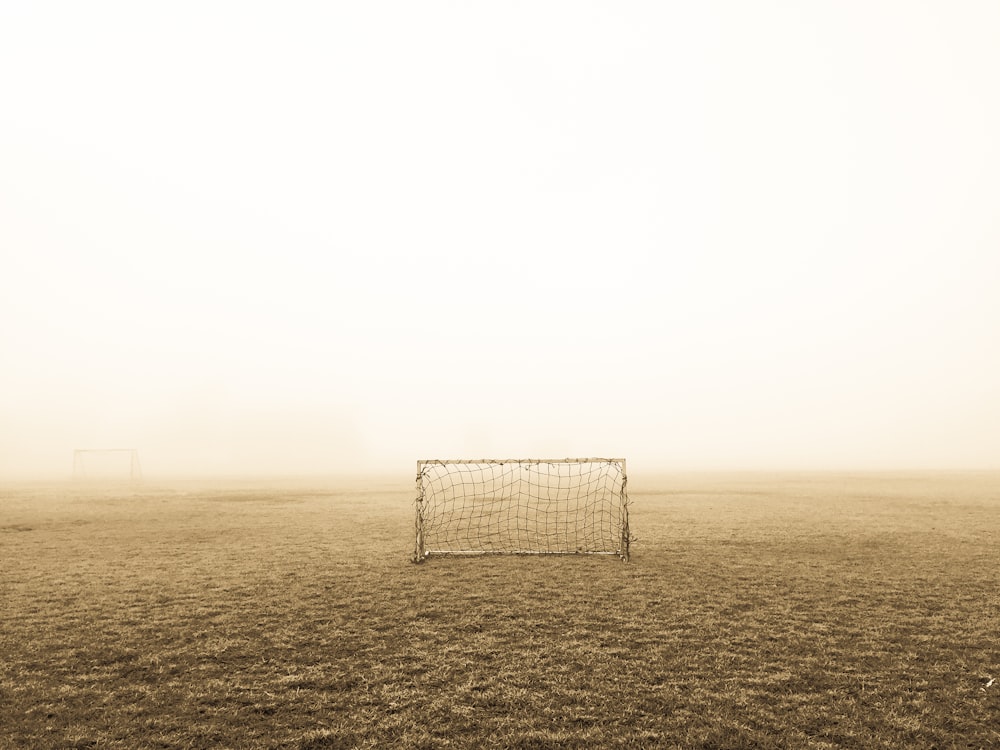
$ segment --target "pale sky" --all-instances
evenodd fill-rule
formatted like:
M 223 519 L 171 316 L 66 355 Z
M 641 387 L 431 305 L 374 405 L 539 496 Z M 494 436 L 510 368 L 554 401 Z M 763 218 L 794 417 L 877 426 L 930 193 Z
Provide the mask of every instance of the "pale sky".
M 675 469 L 1000 468 L 1000 2 L 951 0 L 623 2 L 12 2 L 0 4 L 0 477 L 68 476 L 74 448 L 137 447 L 147 476 L 318 473 L 379 469 L 409 475 L 420 458 L 625 456 L 631 473 Z

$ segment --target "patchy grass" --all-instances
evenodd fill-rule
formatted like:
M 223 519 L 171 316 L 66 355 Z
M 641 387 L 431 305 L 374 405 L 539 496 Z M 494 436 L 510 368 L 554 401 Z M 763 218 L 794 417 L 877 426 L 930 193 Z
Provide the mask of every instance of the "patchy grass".
M 242 748 L 431 747 L 932 748 L 1000 747 L 1000 476 L 993 474 L 894 476 L 817 475 L 632 477 L 633 563 L 592 557 L 433 558 L 421 566 L 411 565 L 412 491 L 407 484 L 185 484 L 129 490 L 0 485 L 0 747 Z

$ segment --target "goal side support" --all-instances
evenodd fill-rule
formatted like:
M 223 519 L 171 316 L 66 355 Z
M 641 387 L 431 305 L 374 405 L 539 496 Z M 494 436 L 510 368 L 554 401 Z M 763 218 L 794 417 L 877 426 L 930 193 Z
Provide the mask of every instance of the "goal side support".
M 625 562 L 630 560 L 630 529 L 625 459 L 587 458 L 544 459 L 421 460 L 417 462 L 413 563 L 423 562 L 430 554 L 473 555 L 513 554 L 533 555 L 558 554 L 592 554 L 615 555 Z

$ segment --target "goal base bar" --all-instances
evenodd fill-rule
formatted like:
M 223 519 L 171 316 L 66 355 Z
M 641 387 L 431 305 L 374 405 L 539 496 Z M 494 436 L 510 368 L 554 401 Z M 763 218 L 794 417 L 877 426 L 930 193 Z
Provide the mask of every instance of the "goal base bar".
M 619 551 L 587 551 L 583 550 L 575 551 L 533 550 L 425 550 L 424 557 L 445 555 L 462 556 L 475 556 L 494 555 L 498 556 L 511 555 L 540 555 L 563 556 L 582 555 L 615 556 L 626 559 L 626 556 Z

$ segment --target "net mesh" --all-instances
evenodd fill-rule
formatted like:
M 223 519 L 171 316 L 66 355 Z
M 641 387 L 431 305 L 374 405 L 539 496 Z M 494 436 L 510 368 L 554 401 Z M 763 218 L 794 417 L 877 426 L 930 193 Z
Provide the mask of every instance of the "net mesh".
M 427 553 L 606 553 L 627 556 L 628 525 L 625 462 L 619 459 L 522 460 L 426 461 L 418 462 L 417 533 L 416 559 Z

